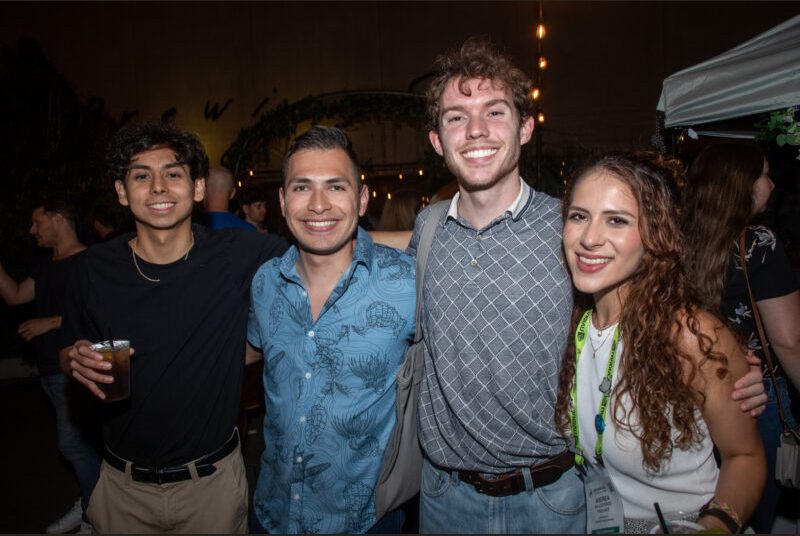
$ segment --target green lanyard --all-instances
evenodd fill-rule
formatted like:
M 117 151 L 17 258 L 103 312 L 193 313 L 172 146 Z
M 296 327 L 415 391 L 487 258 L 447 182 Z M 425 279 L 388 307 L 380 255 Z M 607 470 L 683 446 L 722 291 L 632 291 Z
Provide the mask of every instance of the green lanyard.
M 577 465 L 582 465 L 584 461 L 579 439 L 579 429 L 577 415 L 577 374 L 578 364 L 588 333 L 588 326 L 591 320 L 591 310 L 587 310 L 583 315 L 578 325 L 575 335 L 576 359 L 576 369 L 571 391 L 571 400 L 570 421 L 571 431 L 575 441 L 575 461 Z M 617 354 L 617 348 L 619 340 L 619 326 L 616 326 L 614 333 L 610 355 L 604 378 L 599 388 L 603 394 L 595 420 L 595 428 L 597 432 L 597 438 L 595 448 L 596 457 L 602 461 L 602 442 L 605 429 L 605 419 L 609 401 L 612 381 Z

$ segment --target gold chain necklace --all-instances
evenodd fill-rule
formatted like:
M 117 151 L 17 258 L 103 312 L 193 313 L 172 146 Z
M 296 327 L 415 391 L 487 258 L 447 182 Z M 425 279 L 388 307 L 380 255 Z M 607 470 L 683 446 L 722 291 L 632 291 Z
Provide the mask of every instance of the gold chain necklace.
M 144 274 L 140 268 L 136 259 L 136 247 L 138 243 L 138 236 L 134 238 L 132 246 L 132 255 L 133 263 L 137 271 L 141 277 L 150 282 L 157 283 L 161 281 L 160 278 L 151 278 Z M 194 236 L 192 231 L 190 244 L 187 250 L 185 255 L 183 256 L 183 260 L 186 261 L 190 252 L 194 245 Z
M 596 328 L 593 323 L 592 325 L 600 338 L 599 344 L 596 347 L 590 333 L 587 333 L 591 348 L 592 352 L 592 357 L 594 358 L 598 350 L 601 349 L 606 342 L 614 331 L 614 330 L 609 329 L 617 323 L 616 321 L 609 324 L 602 328 Z M 608 330 L 604 337 L 603 332 Z

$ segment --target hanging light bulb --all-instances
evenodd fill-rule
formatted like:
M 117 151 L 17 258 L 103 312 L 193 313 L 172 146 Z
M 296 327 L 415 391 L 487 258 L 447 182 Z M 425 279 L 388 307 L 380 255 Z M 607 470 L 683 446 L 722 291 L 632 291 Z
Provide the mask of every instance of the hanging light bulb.
M 533 88 L 533 90 L 531 92 L 531 98 L 534 100 L 538 100 L 540 96 L 540 92 L 539 88 Z
M 391 193 L 387 193 L 387 200 L 391 200 L 392 199 L 392 195 Z
M 544 70 L 546 69 L 548 64 L 546 59 L 543 55 L 539 57 L 538 65 L 540 70 Z
M 403 180 L 403 175 L 401 172 L 398 176 L 399 180 Z
M 537 118 L 538 123 L 544 123 L 545 121 L 545 117 L 543 113 L 541 112 L 539 112 Z
M 545 25 L 541 23 L 537 25 L 536 32 L 536 37 L 541 40 L 545 37 L 546 33 Z
M 236 183 L 238 184 L 238 188 L 241 188 L 242 186 L 242 181 L 240 180 Z
M 365 181 L 365 174 L 362 173 L 360 177 L 361 179 L 361 181 Z
M 254 176 L 254 172 L 251 168 L 248 172 L 248 173 L 250 177 Z
M 423 170 L 421 169 L 419 169 L 418 174 L 419 176 L 423 176 Z

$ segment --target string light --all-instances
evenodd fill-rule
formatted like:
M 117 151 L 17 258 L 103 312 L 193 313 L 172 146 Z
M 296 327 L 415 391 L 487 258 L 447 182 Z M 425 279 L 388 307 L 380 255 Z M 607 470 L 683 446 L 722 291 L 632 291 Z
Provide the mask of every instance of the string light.
M 539 57 L 538 65 L 540 70 L 544 70 L 546 69 L 548 64 L 546 59 L 543 55 Z
M 538 100 L 540 96 L 540 92 L 539 88 L 534 88 L 531 92 L 531 96 L 533 100 Z
M 392 199 L 392 195 L 391 193 L 387 193 L 387 200 L 391 200 Z
M 399 180 L 403 180 L 403 175 L 401 172 L 398 176 Z
M 242 181 L 240 180 L 238 180 L 237 185 L 238 183 L 238 188 L 242 188 Z
M 541 112 L 539 112 L 537 118 L 537 119 L 539 123 L 544 123 L 545 121 L 545 117 L 543 113 Z
M 377 195 L 376 191 L 373 190 L 372 193 L 372 197 L 375 198 L 377 197 Z
M 365 174 L 362 173 L 360 177 L 361 179 L 361 181 L 365 181 Z
M 418 174 L 419 176 L 423 176 L 423 170 L 421 169 L 419 169 Z
M 249 176 L 252 177 L 254 176 L 254 172 L 251 168 L 248 172 Z
M 536 32 L 536 37 L 540 40 L 544 39 L 544 38 L 546 34 L 545 24 L 541 23 L 537 25 Z

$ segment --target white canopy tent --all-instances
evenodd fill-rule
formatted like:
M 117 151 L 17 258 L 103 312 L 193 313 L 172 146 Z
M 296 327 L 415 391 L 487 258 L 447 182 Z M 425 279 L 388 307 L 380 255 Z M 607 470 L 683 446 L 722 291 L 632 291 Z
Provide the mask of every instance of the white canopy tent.
M 665 112 L 665 127 L 689 126 L 735 118 L 792 106 L 800 104 L 800 14 L 730 50 L 706 61 L 673 74 L 665 79 L 657 110 Z

